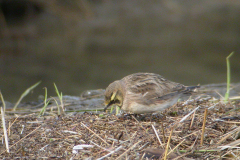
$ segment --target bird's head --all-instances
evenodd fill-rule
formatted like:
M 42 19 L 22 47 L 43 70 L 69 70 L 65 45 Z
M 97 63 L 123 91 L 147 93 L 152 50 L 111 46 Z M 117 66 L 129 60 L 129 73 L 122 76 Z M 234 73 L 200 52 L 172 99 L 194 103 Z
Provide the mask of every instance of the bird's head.
M 105 102 L 104 100 L 106 107 L 105 106 L 104 111 L 110 106 L 114 104 L 115 105 L 119 106 L 121 108 L 123 104 L 123 89 L 122 85 L 120 81 L 116 81 L 112 83 L 106 88 L 105 95 Z

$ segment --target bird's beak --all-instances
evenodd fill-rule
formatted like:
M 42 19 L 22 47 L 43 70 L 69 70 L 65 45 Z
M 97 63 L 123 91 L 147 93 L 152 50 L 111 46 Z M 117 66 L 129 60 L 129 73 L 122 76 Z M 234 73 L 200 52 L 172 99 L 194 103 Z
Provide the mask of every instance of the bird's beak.
M 104 109 L 104 113 L 105 112 L 107 108 L 113 104 L 113 101 L 110 101 L 109 105 L 108 103 L 107 105 Z

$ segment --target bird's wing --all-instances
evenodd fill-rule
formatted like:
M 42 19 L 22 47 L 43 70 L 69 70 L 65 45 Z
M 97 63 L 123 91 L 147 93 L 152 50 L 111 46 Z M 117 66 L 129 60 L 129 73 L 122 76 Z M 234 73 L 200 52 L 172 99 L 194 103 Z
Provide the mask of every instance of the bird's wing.
M 167 80 L 161 76 L 157 74 L 151 73 L 135 73 L 137 74 L 130 75 L 124 78 L 126 84 L 129 89 L 129 91 L 133 93 L 134 94 L 142 94 L 145 99 L 154 99 L 159 98 L 166 95 L 175 93 L 176 92 L 180 92 L 186 89 L 186 88 L 184 85 Z

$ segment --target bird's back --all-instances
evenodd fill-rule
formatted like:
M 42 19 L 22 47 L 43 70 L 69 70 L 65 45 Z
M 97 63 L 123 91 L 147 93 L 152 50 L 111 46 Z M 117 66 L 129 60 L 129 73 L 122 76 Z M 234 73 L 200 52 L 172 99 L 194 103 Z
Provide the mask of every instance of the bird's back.
M 161 76 L 157 74 L 151 73 L 134 73 L 136 74 L 132 74 L 123 78 L 124 83 L 129 90 L 129 92 L 131 92 L 134 94 L 141 94 L 149 97 L 150 98 L 156 97 L 160 97 L 171 93 L 181 91 L 186 89 L 186 87 L 184 85 L 170 81 Z

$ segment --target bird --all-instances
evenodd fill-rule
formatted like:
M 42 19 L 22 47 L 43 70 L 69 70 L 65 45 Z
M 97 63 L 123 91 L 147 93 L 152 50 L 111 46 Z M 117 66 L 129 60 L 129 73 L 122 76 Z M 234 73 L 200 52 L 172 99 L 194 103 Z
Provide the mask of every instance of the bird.
M 195 88 L 199 88 L 201 86 L 188 86 L 165 79 L 164 77 L 158 74 L 152 73 L 143 73 L 139 72 L 141 73 L 136 73 L 129 75 L 125 77 L 120 80 L 117 80 L 111 83 L 106 89 L 104 95 L 104 101 L 105 105 L 104 112 L 109 106 L 115 105 L 119 107 L 123 110 L 130 113 L 137 114 L 152 113 L 159 112 L 163 111 L 176 103 L 180 97 L 184 94 L 191 94 Z

